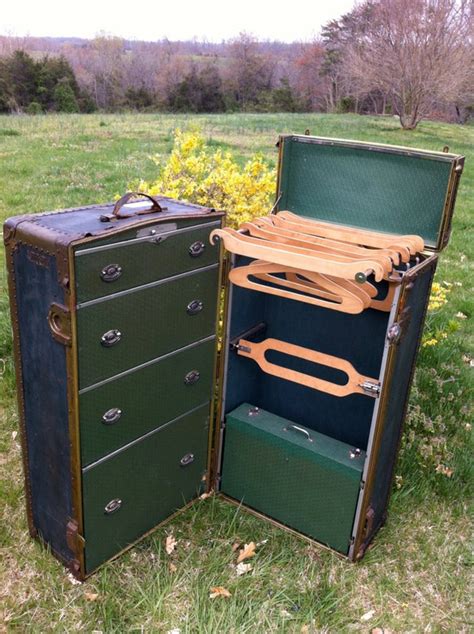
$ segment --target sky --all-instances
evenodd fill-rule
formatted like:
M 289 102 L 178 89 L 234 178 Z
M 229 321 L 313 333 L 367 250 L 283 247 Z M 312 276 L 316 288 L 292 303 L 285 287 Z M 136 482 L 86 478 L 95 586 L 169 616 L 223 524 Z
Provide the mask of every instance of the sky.
M 0 34 L 20 36 L 72 36 L 90 38 L 102 32 L 128 39 L 155 41 L 166 37 L 171 40 L 187 40 L 195 38 L 215 42 L 234 37 L 244 31 L 262 39 L 286 41 L 307 41 L 313 39 L 325 23 L 351 10 L 355 0 L 288 0 L 284 3 L 278 0 L 234 0 L 230 3 L 223 0 L 130 0 L 29 0 L 1 0 L 0 5 Z

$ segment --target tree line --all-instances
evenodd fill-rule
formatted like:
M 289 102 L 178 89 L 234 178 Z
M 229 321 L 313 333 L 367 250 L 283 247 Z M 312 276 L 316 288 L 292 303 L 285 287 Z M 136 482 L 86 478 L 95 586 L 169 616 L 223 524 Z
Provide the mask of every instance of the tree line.
M 346 14 L 324 26 L 320 37 L 311 42 L 301 43 L 261 42 L 246 33 L 222 43 L 161 41 L 155 42 L 128 41 L 115 37 L 99 36 L 91 40 L 67 38 L 0 38 L 0 112 L 76 112 L 138 110 L 202 113 L 207 112 L 348 112 L 397 115 L 403 127 L 413 129 L 422 118 L 429 116 L 463 122 L 473 113 L 474 87 L 471 3 L 466 0 L 366 0 Z

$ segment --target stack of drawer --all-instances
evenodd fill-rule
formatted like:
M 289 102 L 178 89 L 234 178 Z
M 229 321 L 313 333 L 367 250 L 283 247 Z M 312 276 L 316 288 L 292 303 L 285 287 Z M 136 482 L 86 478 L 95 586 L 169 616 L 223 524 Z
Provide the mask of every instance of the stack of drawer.
M 82 479 L 86 571 L 90 571 L 144 534 L 196 496 L 206 475 L 210 401 L 213 391 L 219 251 L 209 243 L 209 234 L 221 222 L 192 219 L 167 223 L 123 233 L 113 239 L 98 240 L 78 246 L 74 252 L 77 305 L 77 335 L 79 424 Z

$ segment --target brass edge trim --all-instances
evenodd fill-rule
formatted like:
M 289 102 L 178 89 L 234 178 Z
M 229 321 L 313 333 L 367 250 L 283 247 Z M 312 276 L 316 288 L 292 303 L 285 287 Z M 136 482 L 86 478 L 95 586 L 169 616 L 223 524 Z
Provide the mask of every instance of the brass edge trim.
M 364 488 L 360 514 L 360 519 L 354 541 L 353 556 L 355 560 L 361 559 L 376 532 L 373 532 L 365 545 L 363 538 L 363 533 L 366 515 L 374 485 L 374 478 L 379 455 L 379 450 L 384 428 L 385 417 L 393 374 L 393 370 L 398 352 L 398 345 L 391 345 L 389 351 L 386 367 L 384 384 L 380 398 L 380 402 L 377 420 L 375 424 L 375 433 L 371 455 L 372 459 L 369 464 Z M 407 296 L 410 290 L 409 283 L 427 267 L 436 267 L 438 256 L 432 255 L 423 262 L 409 270 L 402 280 L 402 290 L 400 294 L 394 321 L 398 320 L 406 305 Z M 420 329 L 419 341 L 416 348 L 412 370 L 408 386 L 408 396 L 410 391 L 411 383 L 416 363 L 419 346 L 423 332 L 423 325 Z M 401 438 L 409 397 L 405 401 L 400 434 Z M 429 300 L 429 291 L 426 297 L 425 311 L 422 318 L 423 323 Z M 397 459 L 396 455 L 394 465 L 395 469 Z M 363 551 L 359 553 L 362 546 Z
M 380 143 L 366 142 L 353 139 L 347 139 L 306 135 L 291 134 L 284 136 L 299 142 L 314 143 L 318 143 L 322 145 L 337 145 L 353 147 L 358 147 L 362 149 L 370 149 L 374 148 L 375 150 L 403 154 L 416 157 L 437 160 L 441 160 L 445 162 L 449 162 L 463 157 L 460 155 L 452 153 L 447 153 L 440 151 L 427 150 L 420 148 L 415 148 L 404 146 Z
M 80 450 L 79 399 L 78 357 L 77 334 L 76 290 L 75 279 L 74 250 L 70 244 L 67 251 L 67 256 L 69 268 L 69 291 L 68 295 L 71 324 L 71 346 L 66 350 L 69 423 L 71 462 L 71 481 L 74 518 L 78 525 L 78 533 L 83 537 L 84 531 L 82 489 L 81 456 Z M 84 547 L 76 553 L 80 566 L 79 573 L 83 579 L 85 573 Z
M 24 393 L 22 370 L 18 313 L 16 281 L 14 263 L 14 254 L 17 244 L 15 240 L 10 240 L 5 246 L 7 265 L 7 273 L 11 321 L 13 336 L 13 353 L 15 369 L 16 387 L 16 397 L 18 410 L 19 424 L 20 440 L 22 451 L 22 457 L 23 473 L 25 485 L 26 511 L 29 532 L 32 537 L 39 535 L 34 523 L 32 508 L 32 495 L 29 468 L 29 460 L 26 436 Z
M 275 205 L 278 207 L 277 203 L 281 194 L 280 190 L 282 177 L 283 157 L 283 153 L 284 141 L 286 137 L 284 135 L 280 135 L 277 145 L 278 147 L 278 156 L 277 175 L 276 188 Z M 276 213 L 279 209 L 275 208 L 274 213 Z
M 220 440 L 220 425 L 222 406 L 226 344 L 226 335 L 225 328 L 228 303 L 228 259 L 225 255 L 225 249 L 221 242 L 220 249 L 220 274 L 218 288 L 218 295 L 216 321 L 216 341 L 214 367 L 214 387 L 211 408 L 211 416 L 209 429 L 208 452 L 208 491 L 216 488 L 219 468 Z M 222 223 L 225 225 L 225 218 Z M 219 341 L 221 346 L 219 351 Z
M 213 482 L 213 487 L 217 492 L 220 488 L 219 476 L 220 477 L 223 450 L 223 430 L 224 416 L 226 400 L 227 374 L 229 350 L 228 343 L 230 332 L 230 326 L 232 295 L 232 285 L 229 281 L 229 272 L 236 257 L 232 254 L 227 254 L 225 262 L 225 268 L 223 274 L 224 304 L 223 310 L 221 351 L 219 373 L 220 379 L 216 423 L 214 433 L 215 459 L 215 466 Z
M 452 166 L 444 203 L 442 220 L 438 236 L 438 241 L 436 247 L 436 251 L 440 251 L 446 247 L 449 241 L 451 230 L 452 221 L 458 189 L 463 169 L 465 157 L 458 157 Z
M 344 561 L 348 561 L 348 556 L 323 543 L 280 522 L 279 521 L 249 507 L 235 499 L 232 498 L 223 493 L 219 493 L 219 496 L 227 502 L 240 508 L 246 512 L 260 519 L 262 519 L 283 530 L 294 535 L 300 539 L 331 553 Z

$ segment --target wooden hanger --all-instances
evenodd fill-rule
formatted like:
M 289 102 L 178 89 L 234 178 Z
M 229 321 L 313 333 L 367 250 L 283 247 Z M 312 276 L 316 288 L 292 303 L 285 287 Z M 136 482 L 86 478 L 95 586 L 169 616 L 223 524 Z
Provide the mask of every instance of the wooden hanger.
M 289 211 L 282 211 L 273 216 L 276 224 L 282 223 L 284 227 L 285 221 L 297 223 L 300 231 L 333 239 L 378 248 L 393 248 L 398 249 L 399 245 L 409 249 L 412 256 L 424 250 L 424 241 L 420 236 L 412 235 L 397 235 L 381 233 L 333 224 L 315 221 L 307 218 L 303 218 Z
M 376 281 L 381 281 L 384 277 L 386 271 L 380 263 L 370 259 L 360 260 L 349 262 L 331 258 L 319 256 L 309 249 L 267 241 L 243 235 L 233 229 L 227 227 L 222 229 L 216 229 L 209 234 L 212 245 L 216 237 L 221 238 L 227 250 L 233 253 L 282 265 L 337 277 L 354 279 L 367 277 L 373 273 Z
M 379 386 L 379 381 L 358 373 L 350 362 L 341 358 L 323 353 L 276 339 L 270 338 L 258 343 L 240 339 L 237 348 L 237 353 L 255 361 L 263 371 L 271 375 L 314 389 L 339 397 L 343 397 L 354 393 L 367 394 L 377 396 L 377 390 L 369 391 L 368 387 L 364 389 L 364 385 L 368 384 Z M 315 377 L 270 362 L 266 359 L 265 354 L 269 350 L 273 350 L 326 366 L 340 370 L 347 375 L 347 384 L 341 385 Z
M 296 237 L 289 236 L 278 229 L 273 229 L 259 226 L 255 223 L 247 222 L 240 225 L 240 230 L 246 230 L 252 236 L 283 244 L 306 248 L 329 257 L 338 261 L 346 261 L 351 262 L 355 260 L 369 258 L 380 263 L 384 269 L 387 276 L 393 270 L 393 263 L 389 256 L 377 251 L 365 249 L 361 255 L 348 253 L 344 248 L 344 243 L 340 243 L 338 248 L 331 247 L 322 240 L 318 242 L 313 241 L 310 237 L 303 234 L 296 234 Z
M 355 295 L 360 298 L 363 303 L 365 308 L 369 307 L 373 297 L 377 296 L 377 289 L 371 284 L 367 282 L 363 284 L 359 284 L 352 281 L 341 278 L 337 278 L 332 276 L 326 276 L 319 274 L 309 274 L 305 271 L 290 271 L 286 273 L 287 279 L 292 281 L 301 283 L 310 288 L 322 286 L 329 283 L 339 288 L 341 293 L 349 293 Z
M 313 244 L 332 248 L 348 255 L 367 257 L 373 256 L 373 249 L 335 240 L 328 238 L 318 237 L 293 229 L 293 230 L 276 225 L 273 221 L 275 215 L 264 217 L 260 217 L 253 220 L 252 224 L 258 227 L 264 228 L 276 231 L 281 235 L 296 238 L 303 239 Z M 394 265 L 399 265 L 401 259 L 408 262 L 410 258 L 410 254 L 407 248 L 399 250 L 384 248 L 377 250 L 377 253 L 389 257 L 392 261 Z
M 321 275 L 271 263 L 258 261 L 246 266 L 234 267 L 229 274 L 229 280 L 238 286 L 322 307 L 352 314 L 358 314 L 370 305 L 371 298 L 361 290 L 355 293 Z M 271 283 L 278 286 L 270 286 L 253 281 L 251 277 Z M 285 274 L 286 278 L 276 277 L 280 273 Z M 288 275 L 294 275 L 294 279 L 288 279 Z

